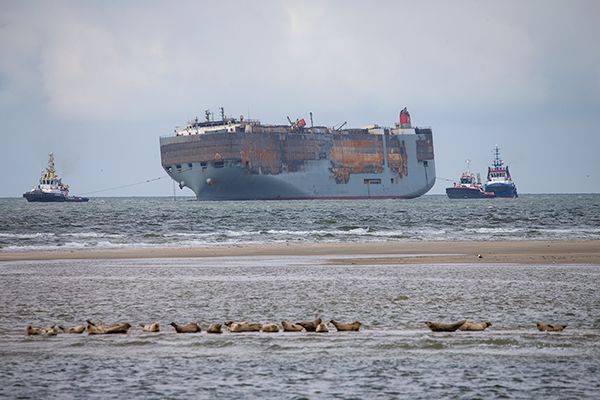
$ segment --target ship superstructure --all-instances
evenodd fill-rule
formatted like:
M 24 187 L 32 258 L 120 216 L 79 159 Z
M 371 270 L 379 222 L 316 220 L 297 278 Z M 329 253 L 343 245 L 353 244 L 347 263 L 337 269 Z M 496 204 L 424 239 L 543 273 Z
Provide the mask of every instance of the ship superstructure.
M 494 149 L 494 158 L 491 165 L 488 169 L 487 181 L 485 185 L 485 191 L 494 193 L 495 197 L 502 197 L 511 198 L 518 197 L 517 189 L 512 179 L 508 166 L 504 164 L 500 157 L 500 150 L 497 144 Z
M 431 128 L 412 127 L 409 114 L 406 108 L 401 111 L 399 121 L 392 128 L 373 125 L 363 128 L 344 128 L 345 123 L 337 127 L 314 126 L 310 115 L 310 126 L 302 117 L 293 121 L 288 118 L 289 125 L 265 125 L 256 120 L 228 118 L 221 108 L 221 119 L 214 122 L 209 111 L 205 112 L 205 121 L 194 120 L 181 128 L 176 128 L 173 135 L 160 138 L 161 164 L 165 170 L 181 187 L 189 187 L 199 200 L 309 199 L 415 198 L 425 193 L 435 184 L 435 168 Z

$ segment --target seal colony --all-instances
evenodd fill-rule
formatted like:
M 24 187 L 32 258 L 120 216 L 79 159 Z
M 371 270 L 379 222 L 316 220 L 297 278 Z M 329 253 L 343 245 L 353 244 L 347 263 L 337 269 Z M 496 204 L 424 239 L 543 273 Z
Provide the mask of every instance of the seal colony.
M 326 333 L 330 331 L 328 323 L 320 318 L 313 320 L 301 321 L 294 323 L 284 319 L 280 325 L 273 323 L 265 323 L 227 320 L 224 324 L 210 323 L 206 329 L 207 334 L 223 334 L 222 326 L 226 327 L 229 333 L 259 332 L 264 333 L 295 332 L 307 332 Z M 24 332 L 28 336 L 55 336 L 60 333 L 81 334 L 86 331 L 89 335 L 108 334 L 127 334 L 132 325 L 128 323 L 105 324 L 99 321 L 95 323 L 87 319 L 87 325 L 79 325 L 65 328 L 59 325 L 51 325 L 47 327 L 36 327 L 32 325 L 27 325 Z M 465 320 L 454 322 L 442 322 L 424 321 L 425 325 L 433 332 L 478 331 L 484 331 L 493 324 L 487 321 L 477 322 Z M 358 332 L 363 325 L 358 321 L 348 322 L 339 322 L 333 319 L 328 322 L 339 332 Z M 189 322 L 185 324 L 178 324 L 172 321 L 170 324 L 174 329 L 176 333 L 202 333 L 202 327 L 197 322 Z M 567 328 L 566 324 L 552 324 L 538 322 L 535 327 L 542 332 L 560 332 Z M 143 324 L 138 324 L 144 333 L 160 333 L 160 326 L 158 322 Z

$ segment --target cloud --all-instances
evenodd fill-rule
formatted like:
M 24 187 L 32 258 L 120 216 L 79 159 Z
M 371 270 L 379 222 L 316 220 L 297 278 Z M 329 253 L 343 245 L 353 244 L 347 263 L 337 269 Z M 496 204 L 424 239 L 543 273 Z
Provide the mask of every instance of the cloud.
M 285 123 L 285 116 L 300 117 L 313 110 L 316 124 L 331 125 L 348 120 L 348 127 L 373 123 L 392 124 L 402 106 L 408 106 L 416 123 L 434 125 L 438 166 L 459 171 L 465 158 L 489 158 L 487 152 L 500 138 L 509 155 L 514 145 L 524 154 L 550 158 L 580 152 L 582 145 L 592 149 L 599 139 L 594 135 L 600 103 L 600 47 L 595 44 L 600 31 L 595 17 L 600 14 L 600 2 L 580 0 L 567 3 L 560 1 L 382 1 L 375 4 L 357 1 L 179 1 L 172 3 L 148 1 L 106 2 L 3 2 L 0 17 L 0 110 L 2 134 L 18 128 L 23 138 L 7 137 L 2 147 L 20 146 L 24 150 L 38 145 L 43 156 L 53 144 L 78 147 L 72 151 L 89 161 L 83 151 L 114 151 L 111 139 L 125 139 L 127 144 L 144 141 L 144 163 L 156 166 L 156 137 L 210 108 L 225 107 L 227 114 L 249 113 L 267 123 Z M 558 146 L 560 132 L 569 132 L 579 138 Z M 21 121 L 34 114 L 38 121 Z M 577 164 L 579 160 L 571 159 L 564 163 Z
M 72 118 L 89 119 L 141 117 L 158 112 L 171 113 L 202 105 L 225 104 L 243 108 L 250 103 L 266 108 L 278 98 L 302 107 L 355 109 L 374 104 L 395 109 L 406 103 L 441 112 L 468 104 L 471 113 L 487 113 L 501 107 L 533 107 L 548 102 L 556 85 L 555 74 L 573 68 L 580 69 L 589 82 L 575 82 L 577 88 L 588 84 L 590 93 L 597 93 L 600 82 L 598 51 L 593 51 L 586 64 L 573 65 L 591 50 L 586 39 L 578 35 L 599 32 L 589 22 L 573 27 L 564 41 L 562 31 L 553 32 L 546 24 L 566 15 L 554 6 L 540 8 L 541 2 L 523 6 L 518 2 L 499 3 L 385 2 L 376 6 L 360 2 L 308 2 L 211 3 L 179 2 L 175 8 L 161 3 L 132 2 L 115 4 L 83 3 L 44 3 L 34 9 L 15 6 L 4 20 L 2 50 L 6 54 L 1 69 L 5 84 L 2 97 L 7 98 L 33 93 L 27 82 L 35 82 L 48 109 L 57 115 Z M 570 58 L 548 63 L 557 49 L 567 49 Z M 532 20 L 520 17 L 526 11 L 528 16 L 540 14 Z M 582 18 L 576 9 L 568 18 Z M 535 30 L 545 26 L 544 37 Z

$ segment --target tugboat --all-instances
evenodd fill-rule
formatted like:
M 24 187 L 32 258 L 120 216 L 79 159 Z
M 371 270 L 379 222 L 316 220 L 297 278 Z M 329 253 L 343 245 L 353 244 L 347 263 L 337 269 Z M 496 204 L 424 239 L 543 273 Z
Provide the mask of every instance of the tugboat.
M 460 178 L 459 184 L 454 183 L 454 186 L 446 188 L 446 194 L 451 199 L 468 199 L 491 198 L 495 197 L 495 193 L 484 191 L 481 184 L 479 174 L 477 174 L 477 180 L 474 174 L 470 170 L 470 160 L 467 160 L 467 169 L 462 174 Z
M 500 158 L 498 145 L 496 145 L 494 149 L 494 159 L 492 162 L 492 166 L 488 168 L 487 181 L 485 185 L 485 191 L 494 193 L 495 197 L 512 198 L 518 198 L 517 189 L 511 177 L 508 166 L 505 166 L 503 162 Z
M 31 190 L 23 194 L 23 197 L 29 202 L 87 202 L 89 199 L 85 197 L 71 196 L 69 194 L 69 186 L 61 182 L 61 180 L 55 172 L 54 161 L 54 157 L 53 153 L 49 153 L 48 167 L 43 171 L 39 181 L 39 184 Z

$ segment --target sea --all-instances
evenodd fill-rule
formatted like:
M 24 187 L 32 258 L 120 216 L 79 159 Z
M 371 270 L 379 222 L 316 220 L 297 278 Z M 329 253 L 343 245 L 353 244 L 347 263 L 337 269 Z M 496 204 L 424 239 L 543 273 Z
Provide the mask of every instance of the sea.
M 128 247 L 182 247 L 215 245 L 291 243 L 389 241 L 536 240 L 600 239 L 600 194 L 563 195 L 522 195 L 517 199 L 485 199 L 451 200 L 444 196 L 424 196 L 411 200 L 309 201 L 244 201 L 200 202 L 190 198 L 93 198 L 87 203 L 28 203 L 23 199 L 0 199 L 0 251 L 121 248 Z
M 467 264 L 363 265 L 345 255 L 335 256 L 252 256 L 163 259 L 0 261 L 0 398 L 39 399 L 137 398 L 150 399 L 179 398 L 220 399 L 259 398 L 305 399 L 438 398 L 542 398 L 547 399 L 600 398 L 600 265 Z M 32 204 L 20 199 L 0 199 L 0 253 L 36 250 L 173 246 L 217 246 L 237 244 L 390 241 L 536 240 L 597 240 L 600 236 L 600 195 L 523 195 L 515 199 L 450 200 L 438 195 L 403 201 L 199 202 L 184 198 L 92 198 L 88 204 Z M 205 332 L 208 324 L 236 320 L 262 322 L 301 321 L 319 317 L 324 321 L 361 321 L 360 332 L 337 332 L 329 322 L 329 333 L 254 333 L 210 335 Z M 133 326 L 126 335 L 61 334 L 51 337 L 25 335 L 25 326 L 76 325 L 86 321 L 129 322 Z M 451 322 L 465 319 L 493 323 L 485 332 L 431 333 L 424 320 Z M 199 322 L 204 332 L 178 335 L 168 323 Z M 536 322 L 567 324 L 563 332 L 538 332 Z M 160 333 L 144 333 L 138 324 L 159 322 Z

